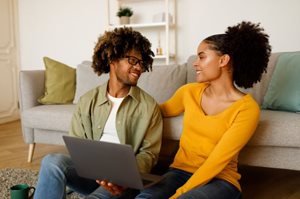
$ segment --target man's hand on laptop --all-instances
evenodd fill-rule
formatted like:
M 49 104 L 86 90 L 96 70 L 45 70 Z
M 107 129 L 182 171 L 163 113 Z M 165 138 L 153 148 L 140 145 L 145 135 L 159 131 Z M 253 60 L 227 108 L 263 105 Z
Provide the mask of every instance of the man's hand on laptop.
M 126 189 L 126 188 L 119 186 L 107 181 L 103 180 L 96 180 L 97 183 L 108 191 L 113 195 L 121 195 Z

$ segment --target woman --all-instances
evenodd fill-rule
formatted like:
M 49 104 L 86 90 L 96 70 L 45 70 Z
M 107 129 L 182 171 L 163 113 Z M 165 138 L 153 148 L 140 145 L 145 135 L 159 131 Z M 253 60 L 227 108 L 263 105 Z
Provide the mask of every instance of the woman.
M 236 199 L 241 198 L 241 188 L 239 183 L 240 175 L 238 171 L 238 154 L 252 136 L 258 123 L 260 110 L 252 96 L 239 90 L 237 86 L 247 88 L 252 87 L 254 83 L 260 81 L 262 74 L 266 69 L 271 50 L 267 36 L 259 25 L 248 22 L 243 22 L 235 26 L 229 27 L 225 34 L 213 35 L 203 40 L 198 47 L 197 52 L 198 57 L 194 63 L 197 77 L 197 83 L 188 84 L 180 88 L 167 102 L 163 103 L 160 107 L 164 117 L 172 117 L 184 113 L 183 130 L 180 140 L 180 147 L 169 170 L 161 182 L 141 192 L 136 198 L 148 198 L 161 199 L 166 198 L 177 199 Z

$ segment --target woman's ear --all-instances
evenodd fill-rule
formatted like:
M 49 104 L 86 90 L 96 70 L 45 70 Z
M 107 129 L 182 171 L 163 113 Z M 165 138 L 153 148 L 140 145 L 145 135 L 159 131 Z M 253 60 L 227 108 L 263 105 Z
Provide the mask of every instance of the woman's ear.
M 220 66 L 223 67 L 228 65 L 230 61 L 230 56 L 227 54 L 225 54 L 221 56 L 220 61 Z

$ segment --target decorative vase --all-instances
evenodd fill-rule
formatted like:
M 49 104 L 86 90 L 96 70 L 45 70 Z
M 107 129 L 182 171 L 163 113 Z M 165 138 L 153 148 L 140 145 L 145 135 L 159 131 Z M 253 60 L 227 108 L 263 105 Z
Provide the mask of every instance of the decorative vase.
M 121 25 L 126 24 L 130 24 L 130 17 L 126 16 L 122 16 L 121 18 L 120 16 L 120 23 Z

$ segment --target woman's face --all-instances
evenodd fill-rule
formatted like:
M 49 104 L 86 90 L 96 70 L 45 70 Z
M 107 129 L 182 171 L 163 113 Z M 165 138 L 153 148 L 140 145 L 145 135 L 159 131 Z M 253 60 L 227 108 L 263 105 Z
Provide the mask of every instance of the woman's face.
M 218 52 L 209 48 L 211 44 L 208 44 L 204 41 L 202 41 L 198 47 L 197 52 L 197 58 L 193 64 L 195 68 L 196 72 L 196 78 L 197 82 L 210 82 L 217 79 L 221 76 L 222 71 L 220 66 L 221 62 L 221 58 L 222 56 L 218 54 Z

